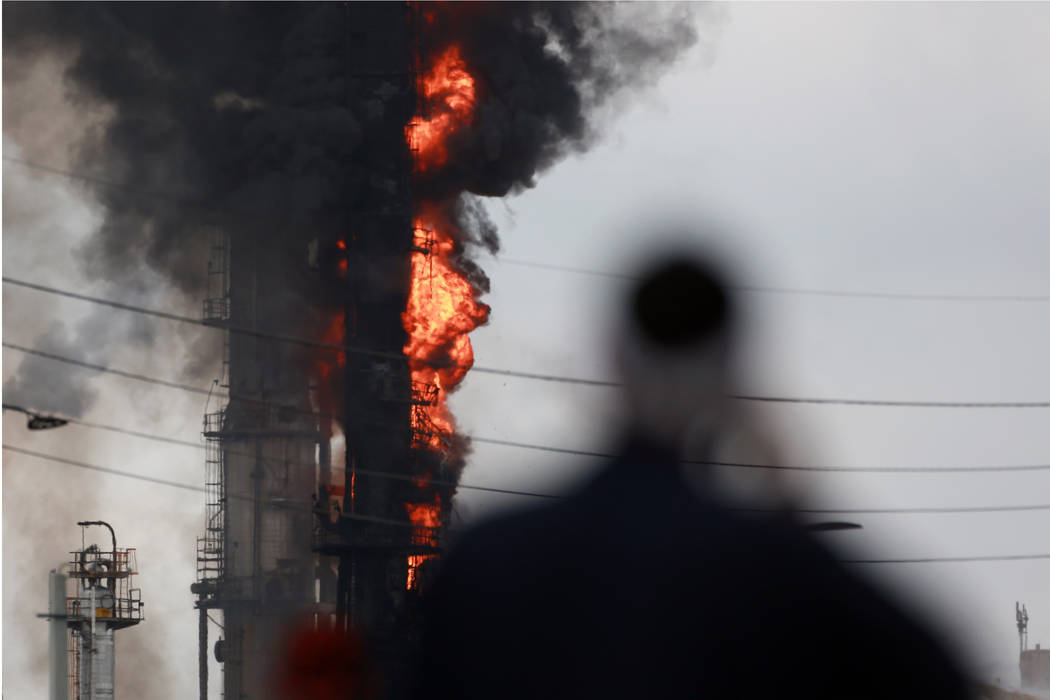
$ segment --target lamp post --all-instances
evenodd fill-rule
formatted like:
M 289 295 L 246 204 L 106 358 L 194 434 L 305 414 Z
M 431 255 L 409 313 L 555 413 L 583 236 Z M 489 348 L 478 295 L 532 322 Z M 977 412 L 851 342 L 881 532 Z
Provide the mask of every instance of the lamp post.
M 30 430 L 43 430 L 57 428 L 66 425 L 70 421 L 58 417 L 41 414 L 22 407 L 4 403 L 2 406 L 3 410 L 10 410 L 22 413 L 27 416 L 27 428 Z

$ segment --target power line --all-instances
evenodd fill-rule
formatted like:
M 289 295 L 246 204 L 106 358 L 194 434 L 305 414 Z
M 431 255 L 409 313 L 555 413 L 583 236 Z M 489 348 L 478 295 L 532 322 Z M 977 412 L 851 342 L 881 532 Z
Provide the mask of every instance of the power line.
M 820 514 L 917 514 L 970 513 L 1005 512 L 1050 510 L 1050 504 L 1028 505 L 906 508 L 852 509 L 821 509 L 795 508 L 792 512 L 809 515 Z M 12 451 L 47 460 L 87 469 L 199 492 L 206 492 L 205 488 L 192 485 L 99 466 L 3 444 L 3 449 Z M 506 493 L 535 496 L 562 500 L 561 496 L 506 490 L 498 490 Z M 389 523 L 404 524 L 400 521 L 361 515 L 357 518 Z M 780 512 L 776 510 L 751 508 L 733 508 L 729 510 L 745 512 Z M 235 496 L 231 497 L 251 500 L 251 496 Z M 496 490 L 483 487 L 477 487 L 486 490 Z
M 562 497 L 551 494 L 454 482 L 429 477 L 394 473 L 357 468 L 355 472 L 362 475 L 406 481 L 417 483 L 421 481 L 437 486 L 444 486 L 485 492 L 553 499 L 558 499 Z M 80 419 L 62 417 L 69 423 L 89 428 L 102 430 L 155 441 L 202 450 L 206 448 L 197 442 L 128 429 L 116 426 L 88 421 Z M 252 458 L 257 458 L 256 454 L 232 451 L 228 454 Z M 297 463 L 301 466 L 314 467 L 314 463 Z M 286 460 L 263 460 L 284 464 Z
M 730 285 L 730 289 L 747 293 L 804 295 L 849 298 L 864 298 L 890 300 L 927 301 L 994 302 L 1043 302 L 1050 301 L 1050 295 L 989 295 L 905 293 L 833 290 L 754 285 Z M 490 259 L 495 263 L 514 266 L 548 270 L 628 281 L 640 281 L 639 277 L 624 273 L 595 270 L 533 261 L 521 260 L 494 256 Z
M 10 349 L 62 363 L 81 367 L 104 373 L 112 374 L 129 379 L 203 395 L 211 395 L 211 391 L 188 385 L 116 369 L 56 354 L 34 349 L 3 341 L 2 346 Z M 214 394 L 218 398 L 229 398 L 223 395 Z
M 897 300 L 964 301 L 1013 302 L 1041 302 L 1050 301 L 1050 295 L 960 295 L 878 292 L 832 290 L 753 285 L 731 285 L 731 289 L 751 293 L 785 294 Z M 623 273 L 588 269 L 533 261 L 520 260 L 494 256 L 490 259 L 496 263 L 538 269 L 544 269 L 563 272 L 631 281 L 639 281 L 639 277 Z
M 810 515 L 849 514 L 944 514 L 1029 511 L 1050 510 L 1050 504 L 1027 504 L 1019 505 L 940 507 L 891 508 L 794 508 L 795 513 Z M 446 486 L 488 492 L 553 499 L 563 499 L 559 495 L 503 488 L 479 486 L 425 477 L 362 469 L 357 469 L 357 474 L 415 482 L 421 480 L 433 485 Z M 111 431 L 138 437 L 202 449 L 202 445 L 189 441 L 130 430 L 118 427 L 70 418 L 70 422 L 87 427 Z M 467 436 L 478 441 L 524 448 L 566 452 L 560 448 Z M 568 451 L 599 457 L 616 457 L 611 454 L 598 452 Z M 755 509 L 741 508 L 736 510 L 768 513 L 768 509 Z M 713 464 L 710 462 L 689 462 L 695 464 Z M 249 458 L 255 455 L 239 453 Z M 313 463 L 302 465 L 313 467 Z
M 252 329 L 227 323 L 217 324 L 200 319 L 78 293 L 4 276 L 3 282 L 9 284 L 127 311 L 209 328 L 216 328 L 236 333 L 304 346 L 386 359 L 405 360 L 404 354 L 339 344 L 322 342 L 299 337 Z M 474 372 L 534 380 L 596 386 L 618 386 L 620 383 L 603 380 L 570 377 L 472 365 L 460 367 Z M 451 366 L 442 364 L 434 366 L 447 369 Z M 426 365 L 425 361 L 413 360 Z
M 223 216 L 227 216 L 231 213 L 235 213 L 240 217 L 245 217 L 251 220 L 266 220 L 257 213 L 246 210 L 235 210 L 223 207 L 219 207 L 205 202 L 172 195 L 166 192 L 160 192 L 113 181 L 106 178 L 29 161 L 20 158 L 4 155 L 3 160 L 28 168 L 72 179 L 90 183 L 111 189 L 127 191 L 144 197 L 171 202 L 179 205 L 211 212 Z
M 1050 470 L 1050 464 L 1010 465 L 954 466 L 877 467 L 867 466 L 852 467 L 830 466 L 788 465 L 776 465 L 744 462 L 701 460 L 692 460 L 685 463 L 692 464 L 757 469 L 826 473 L 914 474 L 1013 472 L 1043 471 Z
M 930 563 L 973 562 L 1006 561 L 1050 559 L 1050 552 L 1041 554 L 1001 555 L 975 556 L 941 557 L 908 558 L 888 559 L 855 559 L 839 560 L 843 563 L 852 564 L 897 564 Z
M 781 465 L 734 461 L 706 460 L 682 460 L 683 465 L 718 466 L 753 469 L 831 473 L 923 474 L 957 473 L 1008 472 L 1043 471 L 1050 470 L 1050 464 L 962 466 L 875 467 L 866 466 L 854 467 L 794 465 Z M 578 456 L 614 459 L 617 455 L 605 452 L 575 449 L 483 437 L 475 435 L 466 435 L 474 442 Z
M 959 295 L 850 291 L 750 285 L 734 285 L 732 289 L 749 293 L 782 294 L 892 300 L 982 302 L 1050 302 L 1050 295 Z M 163 200 L 227 216 L 231 214 L 252 219 L 261 219 L 257 213 L 244 210 L 233 210 L 204 202 L 171 195 L 165 192 L 152 191 L 100 177 L 33 162 L 10 156 L 3 156 L 3 160 L 28 168 L 113 189 L 123 190 L 150 198 Z M 497 263 L 537 269 L 546 269 L 584 275 L 618 279 L 630 281 L 639 278 L 623 273 L 595 270 L 540 262 L 502 258 L 493 256 L 492 260 Z
M 1045 471 L 1050 470 L 1050 464 L 917 467 L 861 467 L 781 465 L 711 460 L 682 460 L 681 464 L 690 465 L 827 473 L 932 474 L 983 473 Z M 566 448 L 486 437 L 470 434 L 464 436 L 473 442 L 552 453 L 608 459 L 616 459 L 618 455 L 607 452 Z M 118 426 L 93 422 L 60 415 L 61 420 L 84 427 L 118 433 L 134 437 L 199 449 L 205 449 L 201 443 L 156 434 L 132 430 Z M 415 481 L 421 478 L 435 485 L 454 486 L 460 488 L 545 498 L 557 498 L 549 494 L 449 482 L 421 477 L 367 470 L 358 470 L 365 475 Z M 255 456 L 244 453 L 233 453 L 249 457 Z
M 1050 401 L 1015 402 L 937 401 L 905 400 L 886 400 L 831 398 L 791 397 L 752 395 L 730 395 L 733 399 L 759 402 L 822 405 L 839 405 L 881 407 L 940 408 L 1050 408 Z
M 993 409 L 1013 409 L 1050 408 L 1050 401 L 1011 402 L 936 401 L 857 399 L 837 398 L 771 396 L 747 394 L 729 394 L 728 398 L 745 401 L 794 404 L 862 406 L 873 407 Z M 205 394 L 210 393 L 195 387 L 191 388 L 177 383 L 148 378 L 71 358 L 10 343 L 4 342 L 4 347 L 101 372 L 108 372 L 129 378 Z M 620 387 L 619 383 L 601 380 L 595 380 L 482 367 L 473 367 L 475 372 L 545 381 L 597 386 Z M 298 343 L 339 350 L 342 346 L 295 339 Z M 401 358 L 405 356 L 376 351 L 358 350 L 364 353 Z
M 206 489 L 198 486 L 100 466 L 25 449 L 3 443 L 2 449 L 31 456 L 36 458 L 94 471 L 106 473 L 124 477 L 191 491 L 206 493 Z M 342 513 L 341 517 L 351 519 L 425 530 L 437 529 L 425 526 L 419 526 L 408 521 L 402 521 L 386 518 L 353 513 Z M 255 500 L 254 496 L 235 494 L 227 494 L 227 498 L 251 501 Z
M 974 506 L 948 507 L 885 508 L 828 509 L 820 508 L 798 508 L 792 509 L 795 513 L 811 515 L 842 514 L 947 514 L 1035 511 L 1050 510 L 1050 504 L 1031 504 L 1029 505 Z
M 930 474 L 947 473 L 1016 472 L 1050 470 L 1050 464 L 914 467 L 874 467 L 868 466 L 852 467 L 796 465 L 779 465 L 732 461 L 704 460 L 683 460 L 685 464 L 803 472 L 884 473 L 889 474 L 902 473 L 925 473 Z M 98 371 L 111 373 L 122 377 L 203 395 L 212 395 L 218 398 L 231 398 L 230 395 L 216 394 L 201 388 L 110 368 L 9 343 L 3 342 L 3 347 L 61 362 Z M 589 450 L 582 450 L 468 435 L 474 441 L 485 444 L 492 444 L 561 454 L 612 459 L 616 454 Z M 109 429 L 142 437 L 151 436 L 113 427 Z M 268 402 L 245 397 L 245 401 Z
M 849 559 L 840 561 L 847 564 L 898 564 L 1008 561 L 1050 559 L 1050 553 L 1044 554 L 995 555 L 975 556 L 941 557 L 869 559 Z M 108 468 L 46 454 L 2 443 L 2 449 L 45 460 L 90 470 L 112 474 L 187 490 L 205 492 L 203 488 L 191 485 Z M 343 514 L 344 517 L 410 527 L 421 529 L 413 523 L 353 514 Z
M 25 449 L 3 443 L 2 449 L 38 458 L 81 468 L 149 482 L 190 491 L 201 492 L 206 491 L 203 487 L 115 469 L 100 466 Z

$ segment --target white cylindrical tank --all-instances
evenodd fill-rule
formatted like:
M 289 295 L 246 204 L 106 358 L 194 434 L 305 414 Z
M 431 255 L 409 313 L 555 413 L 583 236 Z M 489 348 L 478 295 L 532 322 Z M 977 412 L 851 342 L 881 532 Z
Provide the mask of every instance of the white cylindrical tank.
M 89 631 L 80 635 L 81 654 L 80 679 L 81 697 L 85 700 L 112 700 L 114 696 L 115 663 L 114 630 L 106 625 L 99 625 L 94 634 Z
M 80 676 L 79 681 L 81 700 L 112 700 L 114 695 L 115 655 L 113 618 L 115 599 L 112 591 L 106 587 L 92 582 L 81 590 L 78 599 L 80 609 L 88 619 L 81 622 L 79 638 L 80 652 Z
M 53 569 L 49 576 L 49 643 L 50 655 L 49 696 L 50 700 L 68 700 L 69 680 L 67 638 L 67 624 L 66 620 L 67 610 L 66 592 L 67 576 Z

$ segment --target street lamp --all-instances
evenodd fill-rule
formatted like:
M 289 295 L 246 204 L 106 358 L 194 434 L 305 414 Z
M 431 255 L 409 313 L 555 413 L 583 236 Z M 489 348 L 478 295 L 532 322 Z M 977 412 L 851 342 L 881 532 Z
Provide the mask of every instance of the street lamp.
M 43 430 L 60 427 L 68 424 L 68 420 L 53 416 L 46 415 L 34 412 L 22 407 L 8 404 L 2 404 L 3 410 L 11 410 L 23 413 L 27 416 L 27 428 L 30 430 Z

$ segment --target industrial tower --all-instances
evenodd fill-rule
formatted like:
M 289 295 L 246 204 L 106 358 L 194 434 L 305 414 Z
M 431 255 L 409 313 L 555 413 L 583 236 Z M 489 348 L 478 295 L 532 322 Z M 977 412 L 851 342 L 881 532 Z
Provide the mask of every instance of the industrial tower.
M 113 700 L 115 688 L 115 632 L 143 621 L 141 591 L 134 586 L 134 576 L 138 573 L 135 548 L 118 548 L 113 528 L 104 521 L 82 521 L 77 524 L 83 529 L 89 526 L 102 526 L 108 528 L 113 546 L 108 552 L 93 544 L 71 553 L 71 560 L 65 565 L 68 575 L 55 570 L 50 573 L 50 603 L 48 617 L 50 628 L 50 663 L 49 696 L 52 700 Z M 75 582 L 75 590 L 71 596 L 66 586 L 70 578 Z
M 223 665 L 223 696 L 231 700 L 259 700 L 265 696 L 282 633 L 293 616 L 312 615 L 315 622 L 362 635 L 386 678 L 398 679 L 412 645 L 413 579 L 438 550 L 437 532 L 414 526 L 406 516 L 406 504 L 418 498 L 418 475 L 433 471 L 418 408 L 433 399 L 434 388 L 413 386 L 403 349 L 407 338 L 400 319 L 408 298 L 411 253 L 427 251 L 413 230 L 412 161 L 404 131 L 415 110 L 419 55 L 418 10 L 403 3 L 348 3 L 342 7 L 348 92 L 368 109 L 355 162 L 366 175 L 340 231 L 306 233 L 293 245 L 263 247 L 258 242 L 268 231 L 217 231 L 209 265 L 210 294 L 204 305 L 205 322 L 227 328 L 221 386 L 228 393 L 227 405 L 205 416 L 207 507 L 205 534 L 198 540 L 198 577 L 192 587 L 199 612 L 200 698 L 207 698 L 208 651 Z M 320 387 L 309 365 L 333 360 L 331 351 L 285 340 L 304 335 L 302 285 L 327 290 L 326 305 L 335 312 L 345 349 L 325 385 Z M 343 465 L 332 464 L 327 426 L 335 419 L 347 441 Z M 222 638 L 209 650 L 207 611 L 222 611 Z M 328 389 L 337 397 L 327 415 L 317 395 Z

